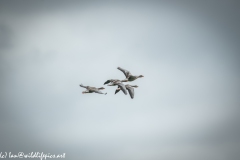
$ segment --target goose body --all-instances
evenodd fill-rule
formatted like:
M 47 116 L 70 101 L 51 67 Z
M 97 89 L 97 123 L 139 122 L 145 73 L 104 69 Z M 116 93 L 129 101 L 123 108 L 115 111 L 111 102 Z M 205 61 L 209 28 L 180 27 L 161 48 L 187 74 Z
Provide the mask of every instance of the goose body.
M 100 90 L 106 89 L 102 87 L 99 88 L 87 86 L 83 86 L 81 83 L 79 86 L 87 89 L 86 90 L 86 91 L 81 92 L 84 94 L 87 93 L 92 93 L 105 94 L 105 95 L 108 93 L 102 93 Z
M 129 82 L 136 80 L 136 79 L 144 77 L 143 75 L 136 76 L 132 75 L 129 71 L 124 69 L 120 67 L 116 68 L 123 72 L 126 78 L 125 81 L 131 81 Z
M 129 94 L 132 99 L 134 98 L 134 88 L 135 88 L 139 87 L 135 85 L 131 85 L 127 84 L 126 86 L 125 84 L 125 87 L 128 91 Z M 121 89 L 118 87 L 115 92 L 116 95 Z

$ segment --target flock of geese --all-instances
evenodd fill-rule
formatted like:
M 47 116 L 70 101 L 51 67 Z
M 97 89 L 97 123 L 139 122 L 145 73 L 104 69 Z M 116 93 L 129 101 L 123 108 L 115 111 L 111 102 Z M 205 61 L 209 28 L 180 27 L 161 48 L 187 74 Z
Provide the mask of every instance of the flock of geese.
M 108 84 L 108 86 L 118 86 L 117 90 L 116 88 L 115 94 L 116 94 L 121 90 L 126 96 L 127 94 L 127 90 L 132 100 L 134 97 L 134 88 L 136 88 L 139 86 L 135 85 L 124 84 L 121 82 L 131 82 L 139 78 L 145 77 L 142 75 L 136 76 L 132 75 L 129 71 L 119 67 L 116 69 L 118 69 L 123 72 L 126 78 L 124 80 L 112 79 L 107 80 L 103 85 Z M 87 86 L 80 84 L 80 87 L 86 88 L 86 90 L 82 92 L 83 94 L 88 93 L 92 93 L 105 94 L 105 95 L 108 93 L 104 93 L 99 90 L 102 90 L 106 88 L 101 87 L 99 88 Z

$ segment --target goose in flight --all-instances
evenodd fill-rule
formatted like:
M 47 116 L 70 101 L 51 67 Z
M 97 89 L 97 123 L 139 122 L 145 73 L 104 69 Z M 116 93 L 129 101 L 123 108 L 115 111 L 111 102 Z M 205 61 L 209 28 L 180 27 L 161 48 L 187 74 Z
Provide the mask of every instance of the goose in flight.
M 139 86 L 135 85 L 131 85 L 127 84 L 126 86 L 125 84 L 126 89 L 128 90 L 129 94 L 132 99 L 134 98 L 134 88 L 137 88 Z M 121 89 L 118 87 L 115 92 L 116 95 Z
M 81 83 L 79 86 L 87 89 L 85 90 L 87 91 L 83 91 L 82 94 L 89 93 L 94 93 L 92 92 L 100 94 L 105 94 L 105 95 L 108 93 L 102 93 L 100 90 L 106 89 L 102 87 L 98 88 L 87 86 L 83 86 Z
M 116 68 L 123 72 L 126 77 L 125 81 L 133 81 L 137 79 L 137 78 L 141 78 L 145 76 L 141 75 L 137 76 L 132 75 L 129 71 L 124 69 L 120 67 Z
M 123 81 L 117 80 L 113 80 L 113 82 L 112 80 L 110 84 L 107 85 L 110 86 L 116 86 L 117 85 L 120 91 L 121 89 L 125 95 L 127 95 L 127 91 L 125 85 L 121 82 Z

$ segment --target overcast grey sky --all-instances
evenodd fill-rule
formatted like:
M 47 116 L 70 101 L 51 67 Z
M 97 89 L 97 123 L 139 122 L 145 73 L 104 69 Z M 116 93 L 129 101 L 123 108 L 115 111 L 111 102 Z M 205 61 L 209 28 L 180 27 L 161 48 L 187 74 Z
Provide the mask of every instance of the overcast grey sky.
M 42 152 L 54 154 L 66 153 L 66 160 L 80 159 L 85 160 L 161 160 L 238 160 L 240 156 L 240 70 L 239 66 L 240 54 L 240 14 L 238 1 L 218 1 L 204 2 L 200 1 L 190 2 L 185 1 L 151 2 L 147 1 L 123 2 L 45 1 L 0 1 L 0 111 L 0 152 Z M 135 96 L 133 100 L 121 92 L 114 96 L 115 87 L 104 86 L 108 95 L 90 94 L 83 95 L 79 84 L 101 87 L 106 80 L 112 78 L 124 79 L 123 73 L 117 70 L 118 66 L 129 70 L 134 75 L 141 75 L 145 77 L 130 83 L 140 86 L 135 91 Z

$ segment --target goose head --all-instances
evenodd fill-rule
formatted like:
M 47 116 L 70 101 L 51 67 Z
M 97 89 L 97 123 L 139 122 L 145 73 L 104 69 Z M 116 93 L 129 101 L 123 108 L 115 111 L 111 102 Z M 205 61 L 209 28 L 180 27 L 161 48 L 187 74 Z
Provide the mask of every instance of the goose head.
M 143 75 L 139 75 L 138 78 L 140 78 L 145 77 Z

